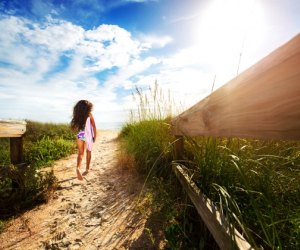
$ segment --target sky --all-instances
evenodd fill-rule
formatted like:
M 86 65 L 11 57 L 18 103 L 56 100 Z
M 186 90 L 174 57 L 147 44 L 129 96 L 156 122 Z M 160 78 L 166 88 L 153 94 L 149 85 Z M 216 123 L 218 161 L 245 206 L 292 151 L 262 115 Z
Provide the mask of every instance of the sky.
M 157 82 L 162 91 L 170 94 L 180 112 L 185 110 L 210 94 L 214 90 L 220 87 L 298 34 L 300 30 L 300 0 L 294 0 L 70 0 L 0 0 L 0 119 L 26 119 L 44 122 L 66 123 L 70 121 L 74 104 L 81 99 L 87 99 L 94 104 L 93 114 L 99 128 L 112 124 L 128 122 L 130 110 L 136 109 L 137 103 L 131 98 L 136 88 L 144 89 L 145 94 Z

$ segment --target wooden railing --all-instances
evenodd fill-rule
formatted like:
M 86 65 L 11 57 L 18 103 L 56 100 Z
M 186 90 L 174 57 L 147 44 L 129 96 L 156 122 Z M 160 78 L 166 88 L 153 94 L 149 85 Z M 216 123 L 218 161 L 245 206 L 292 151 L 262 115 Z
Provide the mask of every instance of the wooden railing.
M 300 134 L 300 34 L 293 39 L 247 70 L 177 117 L 172 121 L 174 135 L 183 135 L 196 136 L 201 135 L 226 137 L 230 137 L 234 136 L 238 137 L 291 140 L 300 140 Z
M 252 138 L 286 140 L 300 140 L 300 35 L 298 35 L 287 43 L 273 52 L 253 66 L 201 101 L 172 120 L 172 132 L 177 138 L 175 148 L 177 159 L 181 159 L 184 149 L 183 142 L 184 136 L 240 137 L 245 138 Z M 239 249 L 250 249 L 251 247 L 235 229 L 235 235 L 229 235 L 228 226 L 224 221 L 226 221 L 214 207 L 209 199 L 204 196 L 180 166 L 174 166 L 173 170 L 196 207 L 198 212 L 212 234 L 221 249 L 231 249 L 232 238 L 238 239 L 235 243 Z
M 18 164 L 22 163 L 23 157 L 23 140 L 22 136 L 26 131 L 26 122 L 24 121 L 8 120 L 0 120 L 0 137 L 3 137 L 10 138 L 10 155 L 11 163 L 14 164 Z

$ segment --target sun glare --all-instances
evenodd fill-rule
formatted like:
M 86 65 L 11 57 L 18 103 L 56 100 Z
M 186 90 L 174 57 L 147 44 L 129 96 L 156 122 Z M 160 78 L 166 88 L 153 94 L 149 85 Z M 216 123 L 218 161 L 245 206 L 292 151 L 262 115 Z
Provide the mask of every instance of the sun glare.
M 195 26 L 195 46 L 197 51 L 197 55 L 210 64 L 217 74 L 224 73 L 230 71 L 231 76 L 237 73 L 239 65 L 241 62 L 241 54 L 245 49 L 250 48 L 248 43 L 251 39 L 251 47 L 259 44 L 265 36 L 264 26 L 264 20 L 261 5 L 255 0 L 217 0 L 210 2 L 206 9 L 202 12 Z

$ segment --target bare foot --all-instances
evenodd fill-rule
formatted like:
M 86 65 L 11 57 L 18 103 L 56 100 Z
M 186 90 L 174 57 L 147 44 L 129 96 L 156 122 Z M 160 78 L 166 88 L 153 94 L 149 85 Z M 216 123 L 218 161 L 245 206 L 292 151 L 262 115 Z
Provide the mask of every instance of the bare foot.
M 77 167 L 76 171 L 78 180 L 83 180 L 83 178 L 81 174 L 79 169 Z
M 88 174 L 89 170 L 85 170 L 82 174 L 82 176 L 84 176 Z

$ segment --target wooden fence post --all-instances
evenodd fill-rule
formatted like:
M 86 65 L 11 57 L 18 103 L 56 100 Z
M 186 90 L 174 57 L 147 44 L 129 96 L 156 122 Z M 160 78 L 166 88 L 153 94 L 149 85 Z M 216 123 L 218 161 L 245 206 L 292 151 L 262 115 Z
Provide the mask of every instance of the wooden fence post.
M 24 121 L 12 120 L 4 120 L 0 119 L 0 138 L 10 138 L 10 157 L 11 163 L 15 165 L 18 164 L 22 163 L 23 157 L 23 136 L 26 131 L 26 122 Z
M 18 164 L 22 163 L 23 159 L 23 138 L 21 137 L 11 137 L 10 140 L 10 155 L 11 163 L 15 165 Z
M 23 139 L 22 137 L 26 130 L 26 122 L 24 121 L 10 120 L 1 120 L 0 118 L 0 138 L 10 138 L 10 158 L 11 164 L 16 165 L 20 170 L 20 166 L 22 171 L 21 170 L 22 176 L 25 170 L 25 164 L 21 164 L 23 160 Z M 17 190 L 21 190 L 22 186 L 16 179 L 12 178 L 12 188 L 15 192 Z
M 175 144 L 175 160 L 181 160 L 183 159 L 184 145 L 184 140 L 183 136 L 175 136 L 176 139 Z

